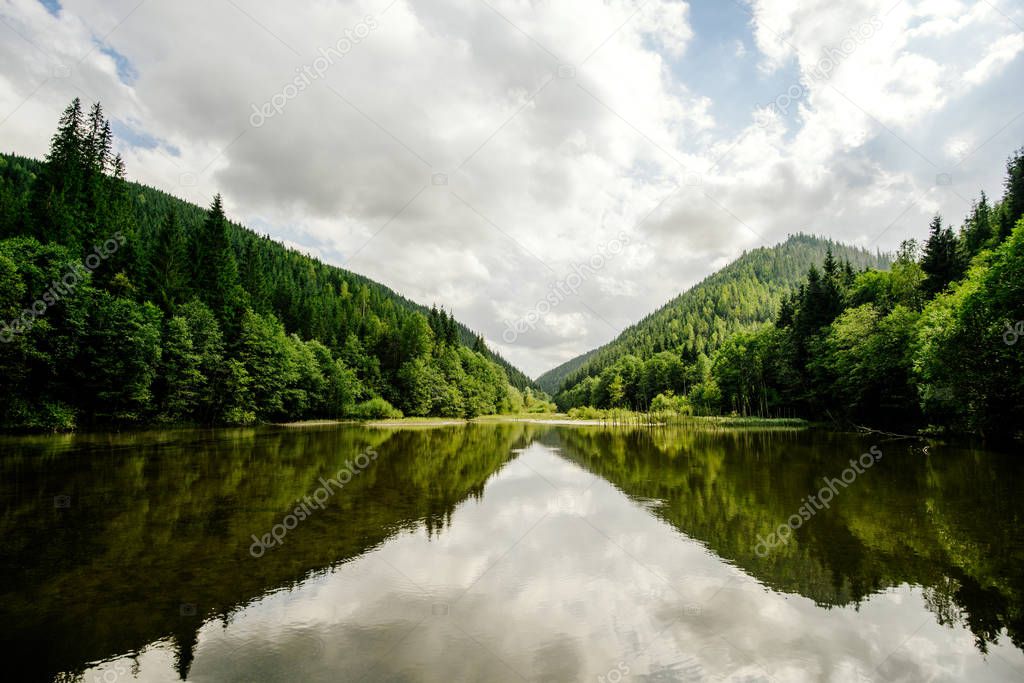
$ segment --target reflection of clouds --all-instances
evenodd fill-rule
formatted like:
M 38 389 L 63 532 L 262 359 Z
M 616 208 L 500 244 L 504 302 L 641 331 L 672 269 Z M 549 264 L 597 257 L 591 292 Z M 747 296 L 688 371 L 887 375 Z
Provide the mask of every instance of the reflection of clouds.
M 969 631 L 941 627 L 924 607 L 920 587 L 878 594 L 857 606 L 823 609 L 802 596 L 773 593 L 630 500 L 610 484 L 576 467 L 545 446 L 534 442 L 488 483 L 482 500 L 466 500 L 455 510 L 452 525 L 430 539 L 423 530 L 403 533 L 361 557 L 292 588 L 272 593 L 233 616 L 227 627 L 213 621 L 202 628 L 190 681 L 386 680 L 417 681 L 596 680 L 622 663 L 630 669 L 626 681 L 758 681 L 1019 680 L 1011 666 L 1024 667 L 1024 655 L 1005 645 L 993 646 L 987 665 L 976 650 Z M 148 657 L 141 666 L 141 680 L 163 680 L 170 671 L 168 663 Z

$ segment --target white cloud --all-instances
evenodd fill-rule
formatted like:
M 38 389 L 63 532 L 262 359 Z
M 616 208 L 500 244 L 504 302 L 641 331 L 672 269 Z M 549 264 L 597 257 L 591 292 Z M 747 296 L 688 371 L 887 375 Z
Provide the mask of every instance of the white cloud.
M 555 3 L 461 0 L 431 2 L 319 3 L 284 9 L 268 0 L 229 3 L 68 0 L 56 19 L 33 0 L 14 0 L 0 7 L 7 35 L 0 45 L 0 133 L 11 150 L 41 156 L 59 112 L 72 96 L 103 101 L 109 113 L 170 147 L 123 147 L 130 176 L 202 204 L 222 190 L 230 214 L 277 238 L 374 278 L 423 303 L 446 304 L 517 364 L 533 374 L 593 347 L 748 248 L 775 241 L 801 229 L 868 244 L 916 198 L 917 202 L 879 242 L 886 249 L 926 224 L 926 212 L 940 208 L 953 218 L 967 207 L 954 194 L 933 187 L 936 174 L 957 163 L 955 190 L 967 197 L 981 187 L 995 191 L 1001 159 L 1020 142 L 1017 124 L 977 152 L 973 150 L 1012 118 L 1013 93 L 992 86 L 1020 76 L 1021 33 L 1006 16 L 975 3 L 905 1 L 886 14 L 893 2 L 801 3 L 755 0 L 740 43 L 755 46 L 764 73 L 795 68 L 808 86 L 786 114 L 743 130 L 725 134 L 713 116 L 715 103 L 672 65 L 695 48 L 687 3 L 568 0 Z M 503 320 L 543 299 L 551 284 L 623 230 L 633 238 L 626 249 L 515 345 L 502 342 Z M 271 99 L 369 16 L 376 26 L 257 129 L 250 125 L 251 112 Z M 837 49 L 876 14 L 882 23 L 840 59 L 825 80 L 810 77 L 830 48 Z M 104 45 L 129 59 L 139 77 L 126 86 Z M 736 63 L 720 67 L 743 72 L 750 60 L 737 48 Z M 447 174 L 447 185 L 431 181 L 437 173 Z

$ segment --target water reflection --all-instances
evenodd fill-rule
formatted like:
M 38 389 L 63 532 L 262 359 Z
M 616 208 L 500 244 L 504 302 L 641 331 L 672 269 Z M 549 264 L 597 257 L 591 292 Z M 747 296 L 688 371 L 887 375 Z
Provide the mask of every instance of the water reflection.
M 351 427 L 199 431 L 94 437 L 9 439 L 2 442 L 2 632 L 10 666 L 29 680 L 263 681 L 322 680 L 787 680 L 1019 680 L 1024 669 L 1021 641 L 1022 540 L 1015 527 L 1020 518 L 1020 466 L 992 453 L 934 449 L 927 455 L 900 442 L 881 443 L 885 457 L 766 559 L 756 556 L 753 540 L 784 522 L 825 477 L 873 444 L 847 435 L 782 431 L 605 430 L 517 424 L 402 430 Z M 376 461 L 258 560 L 249 555 L 252 534 L 264 533 L 341 465 L 368 447 L 380 453 Z

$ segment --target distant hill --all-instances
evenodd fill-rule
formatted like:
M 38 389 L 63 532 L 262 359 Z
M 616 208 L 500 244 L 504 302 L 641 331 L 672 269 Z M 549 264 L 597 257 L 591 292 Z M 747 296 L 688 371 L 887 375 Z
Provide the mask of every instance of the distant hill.
M 624 355 L 632 354 L 644 360 L 662 351 L 675 351 L 688 361 L 702 353 L 710 355 L 733 333 L 772 320 L 782 298 L 802 282 L 810 265 L 821 265 L 829 246 L 839 262 L 848 261 L 857 271 L 866 267 L 887 269 L 891 261 L 888 256 L 814 236 L 800 233 L 775 246 L 752 250 L 673 299 L 659 309 L 625 330 L 613 341 L 570 360 L 540 376 L 535 383 L 552 395 L 569 388 L 588 377 L 597 375 Z
M 606 347 L 598 347 L 587 352 L 581 355 L 577 356 L 546 372 L 536 380 L 536 384 L 544 391 L 551 395 L 557 393 L 566 377 L 576 371 L 595 355 Z

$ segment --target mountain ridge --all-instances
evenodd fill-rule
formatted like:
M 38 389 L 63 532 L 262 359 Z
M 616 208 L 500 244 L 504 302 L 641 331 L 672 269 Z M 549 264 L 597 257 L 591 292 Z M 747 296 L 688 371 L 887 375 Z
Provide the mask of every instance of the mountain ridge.
M 622 331 L 612 340 L 571 359 L 541 374 L 534 380 L 541 389 L 553 395 L 570 388 L 589 376 L 594 376 L 621 356 L 631 353 L 647 358 L 661 351 L 676 351 L 692 360 L 701 353 L 709 355 L 732 333 L 771 320 L 783 296 L 796 288 L 812 264 L 820 264 L 830 247 L 839 261 L 847 259 L 856 270 L 866 267 L 887 267 L 892 258 L 888 255 L 801 232 L 789 235 L 787 239 L 774 245 L 749 250 L 722 268 L 710 274 Z

